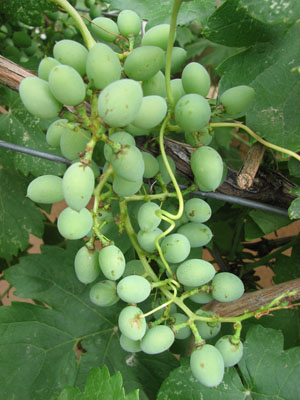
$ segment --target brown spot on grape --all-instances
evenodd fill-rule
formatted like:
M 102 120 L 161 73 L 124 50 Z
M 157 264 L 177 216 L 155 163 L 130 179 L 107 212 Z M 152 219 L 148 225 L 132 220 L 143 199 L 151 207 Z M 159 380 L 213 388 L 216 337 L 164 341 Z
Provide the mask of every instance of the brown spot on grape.
M 200 367 L 203 368 L 205 367 L 205 364 L 204 363 L 200 363 Z

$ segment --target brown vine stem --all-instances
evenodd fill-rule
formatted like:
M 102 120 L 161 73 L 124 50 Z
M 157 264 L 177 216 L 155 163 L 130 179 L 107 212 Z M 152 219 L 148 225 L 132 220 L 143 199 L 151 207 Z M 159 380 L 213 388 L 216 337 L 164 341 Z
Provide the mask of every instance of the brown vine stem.
M 28 77 L 35 77 L 35 75 L 31 73 L 31 72 L 9 60 L 0 55 L 0 83 L 9 88 L 17 92 L 21 81 L 25 78 Z

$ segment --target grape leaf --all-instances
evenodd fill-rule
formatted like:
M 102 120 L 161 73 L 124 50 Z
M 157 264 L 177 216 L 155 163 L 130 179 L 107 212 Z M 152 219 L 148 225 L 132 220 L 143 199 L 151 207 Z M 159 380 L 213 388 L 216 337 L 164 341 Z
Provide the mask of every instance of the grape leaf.
M 300 251 L 299 244 L 300 246 L 300 241 L 298 240 L 293 247 L 291 256 L 286 256 L 288 255 L 281 254 L 276 257 L 276 263 L 272 268 L 276 274 L 273 279 L 276 284 L 299 278 L 300 262 Z
M 47 0 L 12 0 L 8 1 L 4 1 L 0 2 L 0 13 L 5 15 L 6 19 L 14 22 L 17 20 L 19 20 L 26 24 L 35 26 L 39 26 L 43 25 L 43 13 L 50 11 L 57 11 L 57 9 L 54 4 L 53 4 Z
M 293 26 L 288 32 L 279 39 L 269 44 L 258 44 L 247 50 L 226 60 L 218 69 L 222 76 L 219 91 L 220 96 L 227 89 L 234 86 L 245 84 L 254 88 L 256 92 L 254 105 L 249 110 L 246 115 L 246 123 L 250 128 L 270 142 L 294 151 L 300 149 L 300 137 L 299 132 L 300 116 L 296 99 L 300 97 L 300 82 L 297 73 L 290 72 L 292 68 L 300 64 L 299 46 L 295 38 L 300 36 L 300 23 Z
M 19 250 L 25 250 L 29 243 L 29 233 L 42 237 L 44 227 L 43 222 L 44 216 L 36 207 L 33 202 L 25 197 L 28 184 L 28 179 L 23 176 L 19 173 L 10 168 L 6 168 L 0 164 L 0 205 L 1 209 L 0 216 L 0 258 L 4 258 L 10 260 L 12 256 L 17 255 Z
M 2 395 L 6 398 L 16 398 L 20 400 L 38 400 L 59 394 L 65 386 L 78 386 L 82 391 L 89 371 L 92 367 L 107 365 L 111 374 L 121 371 L 126 392 L 140 388 L 140 399 L 145 400 L 154 398 L 162 382 L 167 376 L 170 370 L 178 366 L 178 362 L 170 353 L 166 352 L 155 357 L 139 353 L 133 354 L 123 351 L 119 344 L 117 322 L 118 313 L 125 305 L 121 301 L 112 307 L 100 308 L 92 304 L 89 299 L 89 292 L 91 285 L 83 285 L 77 279 L 74 272 L 74 258 L 78 248 L 82 246 L 82 241 L 69 242 L 66 250 L 52 246 L 42 246 L 42 254 L 28 255 L 22 259 L 20 263 L 8 269 L 5 273 L 5 277 L 16 289 L 16 294 L 22 298 L 33 298 L 48 306 L 44 307 L 23 303 L 13 303 L 12 307 L 0 307 L 0 341 L 1 345 L 0 378 Z M 82 348 L 82 353 L 76 361 L 75 347 Z
M 288 211 L 290 219 L 299 219 L 300 217 L 300 198 L 295 198 L 297 199 L 293 200 L 288 209 Z
M 4 94 L 2 100 L 9 108 L 8 112 L 0 115 L 0 139 L 12 143 L 37 150 L 48 152 L 54 154 L 61 155 L 58 150 L 55 150 L 47 145 L 45 138 L 45 134 L 41 129 L 40 120 L 34 117 L 26 111 L 17 93 L 7 89 L 0 92 Z M 14 151 L 0 148 L 1 161 L 3 165 L 14 167 L 26 175 L 30 173 L 36 176 L 45 174 L 62 175 L 66 168 L 64 164 L 55 162 Z
M 260 210 L 253 210 L 249 212 L 250 216 L 263 232 L 265 234 L 271 233 L 272 232 L 278 229 L 291 223 L 290 219 L 287 217 L 280 215 L 276 215 L 276 219 L 272 213 L 265 212 Z

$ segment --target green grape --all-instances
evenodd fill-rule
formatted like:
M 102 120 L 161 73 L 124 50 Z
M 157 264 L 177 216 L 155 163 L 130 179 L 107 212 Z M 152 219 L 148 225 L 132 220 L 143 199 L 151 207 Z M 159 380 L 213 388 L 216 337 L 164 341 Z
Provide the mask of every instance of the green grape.
M 151 328 L 147 331 L 141 342 L 141 349 L 144 353 L 151 354 L 158 354 L 163 352 L 167 350 L 173 343 L 175 339 L 175 336 L 172 330 L 168 326 L 162 325 L 158 325 Z
M 74 240 L 80 239 L 87 235 L 92 227 L 93 223 L 93 219 L 91 213 L 85 207 L 79 212 L 74 210 L 67 206 L 60 214 L 57 221 L 57 227 L 59 232 L 63 237 L 67 239 Z
M 216 150 L 207 146 L 203 146 L 198 148 L 192 153 L 191 158 L 191 168 L 195 177 L 196 182 L 200 190 L 205 191 L 214 191 L 220 185 L 223 173 L 223 163 L 222 159 Z
M 193 147 L 198 147 L 202 145 L 206 145 L 210 144 L 213 138 L 213 137 L 209 132 L 208 128 L 204 128 L 196 132 L 185 132 L 185 139 L 186 143 L 187 143 Z
M 130 133 L 131 135 L 136 136 L 144 136 L 149 134 L 150 130 L 146 129 L 144 129 L 137 127 L 132 124 L 130 124 L 126 126 L 126 131 Z
M 161 229 L 157 228 L 153 230 L 148 232 L 140 231 L 138 232 L 137 237 L 138 242 L 142 249 L 150 253 L 154 253 L 156 251 L 156 247 L 155 242 L 156 237 L 162 233 Z
M 232 336 L 228 335 L 222 337 L 216 342 L 215 346 L 220 352 L 223 358 L 225 367 L 231 367 L 235 365 L 240 361 L 243 356 L 243 344 L 244 343 L 240 342 L 236 344 L 231 342 Z
M 190 360 L 190 364 L 193 376 L 202 384 L 207 387 L 211 387 L 218 386 L 222 382 L 224 374 L 224 362 L 221 354 L 213 345 L 205 344 L 197 348 L 191 355 Z
M 198 223 L 202 223 L 207 221 L 210 219 L 212 212 L 211 208 L 207 202 L 202 199 L 198 198 L 193 198 L 188 200 L 187 200 L 184 205 L 184 210 L 186 214 L 189 221 Z
M 25 48 L 30 46 L 32 41 L 30 36 L 24 31 L 15 31 L 13 34 L 12 39 L 16 47 L 25 47 Z
M 86 72 L 86 65 L 88 54 L 88 50 L 81 44 L 73 40 L 65 39 L 58 42 L 54 45 L 53 52 L 54 58 L 62 64 L 67 65 L 73 68 L 82 76 L 84 76 Z
M 172 263 L 179 263 L 186 259 L 190 252 L 190 244 L 188 240 L 184 235 L 177 233 L 171 234 L 164 238 L 162 242 L 161 247 L 163 254 L 167 262 Z
M 145 270 L 141 261 L 139 260 L 132 260 L 128 262 L 127 262 L 125 266 L 125 271 L 123 275 L 123 277 L 125 277 L 131 275 L 143 275 L 145 272 Z
M 65 38 L 70 39 L 72 39 L 77 33 L 77 31 L 75 27 L 73 26 L 69 26 L 64 30 L 64 34 Z
M 170 82 L 170 87 L 173 98 L 175 106 L 176 104 L 180 98 L 184 96 L 186 94 L 183 88 L 182 81 L 181 79 L 172 79 Z
M 89 14 L 92 20 L 93 19 L 94 19 L 101 16 L 102 12 L 102 8 L 101 4 L 92 4 L 90 7 Z
M 138 113 L 135 118 L 132 122 L 135 126 L 145 129 L 151 129 L 155 127 L 161 123 L 165 116 L 167 112 L 167 104 L 164 98 L 156 95 L 149 96 L 143 97 L 142 103 Z
M 167 184 L 171 182 L 171 178 L 168 172 L 164 163 L 162 155 L 160 155 L 156 158 L 159 164 L 159 172 L 161 173 L 162 179 L 165 184 Z M 174 160 L 169 156 L 167 156 L 167 159 L 170 166 L 172 172 L 173 172 L 174 175 L 176 171 L 176 166 Z
M 26 109 L 32 114 L 36 117 L 43 119 L 51 120 L 57 117 L 62 108 L 62 104 L 54 97 L 50 90 L 48 82 L 45 81 L 39 78 L 31 77 L 27 77 L 22 80 L 19 87 L 19 94 L 22 101 Z
M 206 304 L 213 300 L 213 298 L 210 293 L 209 293 L 201 291 L 193 295 L 188 298 L 193 302 L 199 304 Z M 195 289 L 195 287 L 189 286 L 184 286 L 184 290 L 187 291 L 189 291 Z
M 44 175 L 34 179 L 29 185 L 27 189 L 27 197 L 33 201 L 37 203 L 47 204 L 51 204 L 63 200 L 64 198 L 62 186 L 62 178 L 54 175 Z
M 96 0 L 84 0 L 84 3 L 87 8 L 89 8 L 95 4 Z
M 113 180 L 113 191 L 120 196 L 123 197 L 131 196 L 139 191 L 143 183 L 143 182 L 142 178 L 137 180 L 138 181 L 129 181 L 117 175 L 116 174 Z
M 178 339 L 183 340 L 188 338 L 191 334 L 191 329 L 187 326 L 183 328 L 179 329 L 175 335 L 175 339 Z M 176 313 L 172 314 L 172 317 L 175 318 L 175 321 L 173 325 L 177 325 L 185 323 L 188 319 L 188 318 L 185 314 L 179 313 Z
M 137 147 L 129 145 L 123 145 L 118 153 L 114 153 L 111 158 L 110 161 L 115 172 L 118 176 L 124 179 L 131 181 L 137 181 L 143 177 L 144 171 L 144 163 L 143 158 L 141 152 Z
M 128 338 L 135 341 L 142 339 L 145 334 L 147 325 L 144 317 L 140 318 L 143 314 L 142 310 L 135 306 L 128 306 L 123 309 L 119 315 L 118 322 L 119 327 L 122 334 L 123 334 Z
M 117 293 L 120 299 L 128 303 L 138 303 L 142 302 L 148 298 L 150 294 L 151 290 L 151 285 L 148 280 L 141 276 L 137 275 L 130 275 L 120 280 L 117 286 Z
M 165 97 L 167 96 L 166 91 L 166 82 L 164 74 L 160 71 L 159 70 L 156 74 L 149 79 L 142 82 L 142 87 L 144 96 L 155 95 L 162 96 L 160 97 Z
M 159 169 L 159 164 L 156 158 L 151 154 L 147 152 L 143 152 L 142 150 L 142 154 L 144 162 L 145 168 L 143 176 L 145 179 L 152 178 L 158 173 Z
M 131 353 L 140 352 L 141 350 L 140 346 L 140 342 L 139 340 L 135 340 L 137 341 L 128 338 L 123 334 L 121 334 L 120 339 L 120 345 L 124 351 L 131 352 Z
M 96 89 L 103 89 L 109 84 L 120 79 L 121 73 L 122 68 L 119 60 L 117 55 L 110 47 L 102 43 L 98 43 L 93 46 L 89 52 L 87 57 L 86 70 L 87 76 L 92 87 Z
M 195 248 L 204 246 L 209 243 L 212 238 L 213 234 L 209 227 L 201 223 L 189 222 L 180 226 L 177 232 L 183 235 L 188 238 L 189 242 L 190 242 L 191 248 Z
M 199 333 L 201 337 L 205 340 L 206 340 L 210 339 L 214 337 L 220 332 L 221 328 L 221 323 L 217 321 L 212 322 L 208 322 L 196 320 L 195 322 Z M 197 315 L 205 317 L 211 317 L 216 316 L 216 314 L 212 312 L 208 311 L 204 311 L 200 309 L 196 311 Z
M 114 133 L 109 136 L 109 138 L 111 141 L 119 143 L 123 145 L 128 145 L 135 146 L 135 140 L 132 135 L 128 133 L 123 131 L 119 131 Z M 106 143 L 103 150 L 104 152 L 104 156 L 107 161 L 110 161 L 113 154 L 113 151 L 110 145 Z
M 161 221 L 161 218 L 157 215 L 156 211 L 160 209 L 159 205 L 153 202 L 146 202 L 139 208 L 138 215 L 137 217 L 139 226 L 142 231 L 151 231 L 158 227 Z
M 176 122 L 184 131 L 191 132 L 195 132 L 200 130 L 205 127 L 208 123 L 211 115 L 211 110 L 209 104 L 205 98 L 198 94 L 186 94 L 178 100 L 176 104 L 175 111 L 175 118 Z
M 189 259 L 180 264 L 176 271 L 176 275 L 178 280 L 181 284 L 186 285 L 193 287 L 199 287 L 207 283 L 212 280 L 216 273 L 214 266 L 210 263 L 204 260 L 200 259 Z
M 227 90 L 222 94 L 220 98 L 220 102 L 225 109 L 226 115 L 234 117 L 239 117 L 244 115 L 248 109 L 252 104 L 254 100 L 255 94 L 255 90 L 247 85 L 242 85 L 231 88 Z
M 200 64 L 196 62 L 192 62 L 188 64 L 183 68 L 181 79 L 182 77 L 182 82 L 185 92 L 189 94 L 191 93 L 195 93 L 200 95 L 206 97 L 209 91 L 211 82 L 210 77 L 206 69 Z
M 157 46 L 164 50 L 167 50 L 168 41 L 169 37 L 170 25 L 168 24 L 159 24 L 149 29 L 144 35 L 141 42 L 142 46 Z
M 99 253 L 99 261 L 100 267 L 103 273 L 106 278 L 114 281 L 119 279 L 123 275 L 125 268 L 125 259 L 123 254 L 121 250 L 117 246 L 113 245 L 109 245 L 101 249 Z
M 77 277 L 79 281 L 85 284 L 88 284 L 95 281 L 95 279 L 99 276 L 100 272 L 98 257 L 98 253 L 99 253 L 97 249 L 90 250 L 85 245 L 78 250 L 76 254 L 74 262 L 75 272 Z
M 233 274 L 228 272 L 221 272 L 216 274 L 212 281 L 211 289 L 211 293 L 213 298 L 221 302 L 229 302 L 234 301 L 238 299 L 243 295 L 244 291 L 244 287 L 243 283 L 240 278 Z
M 80 162 L 78 162 L 71 165 L 66 171 L 63 177 L 62 183 L 64 196 L 66 202 L 68 206 L 77 211 L 79 211 L 85 207 L 88 203 L 93 193 L 95 183 L 94 174 L 91 168 L 85 165 Z
M 102 281 L 97 283 L 92 286 L 90 290 L 89 296 L 92 303 L 98 306 L 103 307 L 107 307 L 111 306 L 115 304 L 119 301 L 119 297 L 117 295 L 116 290 L 116 286 L 115 282 L 108 280 L 104 280 Z
M 46 142 L 51 146 L 57 148 L 59 148 L 60 144 L 60 140 L 63 133 L 67 130 L 69 131 L 69 129 L 61 125 L 63 124 L 67 124 L 69 120 L 65 119 L 60 119 L 55 121 L 48 127 L 46 135 Z
M 54 66 L 60 65 L 59 61 L 58 61 L 54 58 L 50 57 L 46 57 L 39 62 L 38 73 L 38 77 L 44 80 L 48 81 L 49 76 L 50 72 Z
M 166 310 L 166 308 L 165 307 L 158 310 L 153 314 L 156 320 L 160 319 L 163 315 Z M 161 305 L 165 302 L 167 302 L 167 299 L 159 299 L 158 301 L 156 300 L 152 305 L 152 309 L 153 309 Z M 169 314 L 170 316 L 176 313 L 177 312 L 177 308 L 175 304 L 173 303 L 171 303 Z
M 154 46 L 142 46 L 134 49 L 127 57 L 124 64 L 124 71 L 127 77 L 139 81 L 149 80 L 151 78 L 160 70 L 164 62 L 164 53 L 162 49 L 158 47 Z
M 62 155 L 70 160 L 74 160 L 78 157 L 80 153 L 85 151 L 86 146 L 91 137 L 91 133 L 87 131 L 84 131 L 79 128 L 73 130 L 66 128 L 65 129 L 60 139 L 60 148 Z
M 131 10 L 124 10 L 119 13 L 117 20 L 117 24 L 121 35 L 125 37 L 129 35 L 138 36 L 140 31 L 141 31 L 142 25 L 142 21 L 138 14 Z
M 25 54 L 29 57 L 34 55 L 34 53 L 35 55 L 38 49 L 38 45 L 37 42 L 33 41 L 32 41 L 30 46 L 24 49 Z
M 84 82 L 81 77 L 79 73 L 73 68 L 67 65 L 59 65 L 52 68 L 49 77 L 49 86 L 52 93 L 58 101 L 65 105 L 74 106 L 78 105 L 84 101 L 85 97 L 85 93 L 86 91 Z
M 21 53 L 19 49 L 12 45 L 8 45 L 10 46 L 5 47 L 2 54 L 7 58 L 8 58 L 13 61 L 17 63 L 20 59 L 21 55 Z
M 112 19 L 105 17 L 98 17 L 92 20 L 91 29 L 92 32 L 97 39 L 102 40 L 108 42 L 112 42 L 116 39 L 119 34 L 119 31 L 118 26 Z
M 175 74 L 181 70 L 183 66 L 187 59 L 187 51 L 184 49 L 180 47 L 174 47 L 172 48 L 171 63 L 171 74 Z
M 112 127 L 123 127 L 131 123 L 137 114 L 142 103 L 142 98 L 143 96 L 141 87 L 139 83 L 130 79 L 121 79 L 110 84 L 104 88 L 99 97 L 98 102 L 98 112 L 103 121 Z

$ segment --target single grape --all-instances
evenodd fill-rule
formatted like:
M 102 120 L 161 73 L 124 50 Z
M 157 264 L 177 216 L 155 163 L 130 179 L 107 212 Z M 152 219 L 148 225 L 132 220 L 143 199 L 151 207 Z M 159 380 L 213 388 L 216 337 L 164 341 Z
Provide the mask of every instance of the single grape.
M 135 182 L 142 178 L 144 173 L 144 163 L 143 158 L 141 152 L 137 147 L 129 145 L 123 145 L 118 153 L 113 153 L 112 157 L 111 157 L 110 161 L 115 172 L 118 176 L 124 179 Z
M 79 73 L 73 68 L 67 65 L 59 65 L 52 68 L 49 77 L 49 86 L 51 91 L 55 98 L 63 104 L 71 106 L 76 106 L 83 102 L 86 92 L 85 85 Z
M 158 354 L 163 352 L 167 350 L 173 343 L 175 339 L 175 336 L 172 330 L 168 326 L 162 325 L 158 325 L 151 328 L 147 331 L 141 342 L 141 349 L 144 353 L 151 354 Z
M 121 197 L 131 196 L 132 195 L 137 193 L 140 189 L 143 183 L 143 182 L 142 178 L 137 180 L 138 181 L 129 181 L 117 175 L 116 174 L 113 180 L 113 191 Z
M 200 64 L 196 62 L 192 62 L 187 64 L 183 70 L 181 78 L 184 89 L 186 93 L 195 93 L 200 95 L 206 97 L 209 91 L 211 82 L 210 77 L 206 69 Z
M 143 152 L 142 150 L 142 154 L 144 162 L 145 168 L 144 172 L 143 177 L 149 179 L 147 178 L 152 178 L 158 173 L 159 169 L 159 164 L 156 158 L 151 154 L 147 152 Z
M 78 279 L 81 283 L 87 284 L 95 281 L 95 279 L 99 276 L 100 272 L 98 257 L 98 253 L 99 253 L 97 249 L 92 249 L 94 250 L 88 249 L 85 245 L 78 250 L 76 254 L 74 262 L 75 272 Z
M 115 282 L 108 280 L 104 280 L 102 281 L 97 283 L 92 286 L 90 290 L 89 296 L 92 303 L 97 305 L 98 306 L 103 307 L 107 307 L 111 306 L 115 304 L 119 301 L 119 297 L 117 295 L 116 290 L 116 286 Z
M 98 43 L 93 46 L 89 52 L 87 57 L 86 70 L 89 81 L 93 88 L 98 89 L 103 89 L 109 84 L 120 79 L 121 73 L 122 68 L 118 57 L 114 51 L 107 45 L 102 43 Z
M 128 133 L 124 131 L 119 131 L 110 135 L 109 138 L 111 141 L 119 143 L 123 145 L 128 145 L 135 146 L 136 143 L 134 137 Z M 107 143 L 106 143 L 103 150 L 105 159 L 108 161 L 110 161 L 113 154 L 113 150 L 111 146 Z
M 138 242 L 142 249 L 150 253 L 154 253 L 156 251 L 156 247 L 155 242 L 156 237 L 162 233 L 162 229 L 157 228 L 153 230 L 148 232 L 140 231 L 138 232 L 137 237 Z
M 205 98 L 201 95 L 192 93 L 193 94 L 187 94 L 180 98 L 176 104 L 175 111 L 175 118 L 176 122 L 184 131 L 191 132 L 195 132 L 200 130 L 205 127 L 208 123 L 210 119 L 211 114 L 211 110 L 209 104 Z
M 77 127 L 74 131 L 66 127 L 61 136 L 60 141 L 60 148 L 62 155 L 72 161 L 78 158 L 80 153 L 85 151 L 86 146 L 91 137 L 91 133 L 88 131 L 84 131 Z
M 129 35 L 138 36 L 140 31 L 141 31 L 142 25 L 142 21 L 138 14 L 131 10 L 124 10 L 119 13 L 117 20 L 117 24 L 121 35 L 125 37 Z
M 210 387 L 218 386 L 222 382 L 224 374 L 224 362 L 221 353 L 213 345 L 205 344 L 197 348 L 191 355 L 190 360 L 190 364 L 193 376 L 202 384 L 205 386 Z
M 58 42 L 54 45 L 53 52 L 54 58 L 62 64 L 67 65 L 73 68 L 82 76 L 84 76 L 86 71 L 86 65 L 88 54 L 88 50 L 81 44 L 73 40 L 65 39 Z
M 60 214 L 57 221 L 57 227 L 59 232 L 64 238 L 73 240 L 80 239 L 86 236 L 92 227 L 93 223 L 93 219 L 91 213 L 85 207 L 79 212 L 74 210 L 67 206 Z
M 188 222 L 188 223 L 181 225 L 177 231 L 179 233 L 187 237 L 190 243 L 191 247 L 191 248 L 195 248 L 204 246 L 209 243 L 212 238 L 213 234 L 209 227 L 202 223 Z
M 192 222 L 201 223 L 208 221 L 210 219 L 212 212 L 211 208 L 207 202 L 202 199 L 198 198 L 193 198 L 188 200 L 187 200 L 184 205 L 184 210 L 186 214 L 188 219 Z
M 213 298 L 221 302 L 229 302 L 234 301 L 238 299 L 243 295 L 244 291 L 244 285 L 240 278 L 233 274 L 228 272 L 221 272 L 216 274 L 212 281 L 211 292 Z
M 156 46 L 144 46 L 135 48 L 127 57 L 124 64 L 124 71 L 127 77 L 139 81 L 149 80 L 151 78 L 160 70 L 164 62 L 164 53 L 162 49 Z
M 155 95 L 157 95 L 162 97 L 166 97 L 167 96 L 166 91 L 166 81 L 163 72 L 159 71 L 153 76 L 147 80 L 143 80 L 142 85 L 143 92 L 144 96 Z
M 159 164 L 159 172 L 161 173 L 162 179 L 165 184 L 167 184 L 171 182 L 171 178 L 164 163 L 162 155 L 160 155 L 156 158 Z M 176 170 L 176 166 L 174 160 L 169 156 L 167 156 L 167 159 L 174 176 Z
M 69 129 L 62 125 L 68 123 L 68 119 L 59 119 L 55 121 L 48 127 L 46 135 L 46 140 L 49 145 L 53 147 L 59 148 L 60 144 L 60 140 L 62 135 L 66 130 L 71 131 Z
M 187 59 L 187 51 L 184 49 L 180 47 L 174 47 L 172 48 L 171 63 L 171 74 L 175 74 L 181 70 L 183 66 Z
M 13 34 L 12 39 L 14 44 L 18 47 L 25 48 L 30 46 L 31 44 L 31 37 L 24 31 L 15 31 Z
M 88 203 L 93 193 L 95 183 L 94 174 L 91 168 L 85 165 L 80 162 L 78 162 L 71 165 L 66 171 L 63 177 L 62 183 L 64 196 L 66 202 L 68 206 L 77 211 L 79 211 L 85 207 Z
M 209 145 L 214 137 L 208 132 L 210 131 L 206 128 L 204 128 L 196 132 L 185 132 L 185 140 L 190 146 L 194 147 L 198 147 L 204 145 Z
M 251 87 L 244 85 L 233 87 L 227 90 L 222 94 L 220 98 L 220 102 L 225 109 L 226 115 L 234 117 L 239 117 L 244 115 L 248 109 L 252 104 L 254 100 L 255 94 L 255 90 Z
M 136 125 L 130 124 L 126 126 L 125 130 L 131 134 L 131 135 L 136 136 L 143 136 L 148 135 L 150 131 L 149 129 L 145 129 L 134 126 Z
M 167 112 L 167 104 L 164 98 L 156 95 L 149 96 L 143 97 L 142 103 L 138 113 L 135 118 L 132 122 L 135 126 L 145 129 L 151 129 L 155 127 L 161 123 L 165 116 Z
M 170 25 L 168 24 L 159 24 L 149 29 L 144 35 L 142 39 L 142 46 L 157 46 L 164 50 L 167 50 L 168 41 L 169 37 Z
M 175 105 L 177 104 L 178 100 L 186 94 L 183 87 L 182 82 L 182 80 L 177 78 L 178 79 L 172 79 L 170 82 L 171 91 Z
M 216 321 L 212 322 L 208 322 L 196 320 L 195 322 L 199 333 L 201 337 L 205 340 L 211 339 L 212 338 L 216 336 L 219 332 L 221 328 L 221 323 L 216 320 Z M 200 309 L 196 311 L 197 315 L 205 317 L 209 317 L 216 316 L 216 314 L 212 312 L 208 311 L 204 311 Z
M 38 73 L 38 77 L 44 80 L 48 81 L 49 76 L 50 72 L 54 66 L 56 66 L 60 64 L 61 63 L 54 58 L 50 57 L 46 57 L 39 62 Z
M 139 208 L 138 215 L 137 217 L 139 226 L 142 231 L 151 231 L 158 227 L 161 221 L 161 219 L 156 213 L 156 211 L 160 210 L 160 206 L 153 202 L 146 202 Z
M 124 351 L 131 352 L 131 353 L 140 352 L 141 350 L 140 345 L 140 341 L 138 340 L 134 340 L 130 339 L 123 334 L 121 334 L 120 339 L 120 345 Z
M 22 80 L 19 87 L 19 94 L 22 101 L 26 109 L 32 114 L 36 117 L 43 119 L 51 120 L 57 117 L 62 108 L 62 104 L 54 97 L 50 90 L 48 82 L 36 77 L 27 77 Z
M 131 275 L 143 275 L 145 272 L 145 270 L 140 260 L 132 260 L 128 262 L 127 262 L 125 266 L 125 270 L 123 276 L 124 277 Z
M 112 127 L 124 127 L 131 123 L 137 114 L 142 103 L 142 99 L 143 95 L 141 87 L 139 83 L 130 79 L 122 79 L 111 83 L 103 89 L 98 99 L 98 112 L 103 121 Z
M 89 11 L 90 19 L 94 19 L 101 16 L 102 12 L 102 8 L 101 3 L 99 4 L 92 4 L 90 7 Z
M 27 189 L 27 193 L 26 196 L 36 203 L 50 204 L 61 201 L 64 197 L 62 187 L 62 178 L 54 175 L 44 175 L 34 179 L 29 185 Z
M 178 339 L 183 340 L 188 338 L 191 334 L 191 329 L 187 326 L 183 328 L 182 328 L 175 333 L 175 338 Z M 188 318 L 185 314 L 179 313 L 176 313 L 172 314 L 172 317 L 175 318 L 175 321 L 173 325 L 177 325 L 185 323 L 188 319 Z
M 92 32 L 97 39 L 102 40 L 108 42 L 112 42 L 118 37 L 119 33 L 118 25 L 111 19 L 106 17 L 98 17 L 92 20 L 91 29 Z
M 128 338 L 135 341 L 142 339 L 145 334 L 147 325 L 144 317 L 140 317 L 144 314 L 141 309 L 135 306 L 128 306 L 123 309 L 119 315 L 118 322 L 119 327 L 122 334 L 123 334 Z
M 195 287 L 199 287 L 207 283 L 212 280 L 216 273 L 214 266 L 210 263 L 204 260 L 198 259 L 189 259 L 180 264 L 176 271 L 176 275 L 178 280 L 181 284 L 190 286 Z
M 213 298 L 210 293 L 206 293 L 206 292 L 201 291 L 193 295 L 188 298 L 195 303 L 200 304 L 206 304 L 213 300 Z M 195 289 L 195 287 L 189 286 L 184 286 L 185 291 L 189 291 Z
M 223 358 L 225 367 L 231 367 L 235 365 L 240 361 L 243 356 L 243 343 L 241 342 L 237 343 L 232 343 L 232 336 L 228 335 L 222 337 L 216 342 L 215 346 L 220 352 Z
M 190 252 L 190 245 L 189 241 L 185 236 L 181 234 L 175 233 L 176 234 L 171 234 L 164 238 L 161 244 L 161 248 L 164 256 L 167 262 L 172 263 L 179 263 L 186 259 Z
M 148 280 L 141 276 L 137 275 L 130 275 L 120 280 L 117 286 L 117 293 L 121 300 L 128 303 L 138 303 L 142 302 L 148 298 L 150 294 L 151 290 L 151 285 Z
M 99 261 L 100 267 L 104 275 L 107 279 L 115 281 L 119 279 L 123 275 L 125 268 L 125 264 L 126 264 L 124 256 L 121 250 L 117 246 L 113 245 L 109 245 L 101 249 L 99 253 Z
M 223 171 L 223 163 L 222 159 L 217 151 L 212 148 L 208 146 L 203 146 L 198 148 L 192 153 L 191 158 L 191 168 L 195 177 L 196 182 L 200 190 L 205 191 L 214 191 L 220 185 L 222 177 Z

